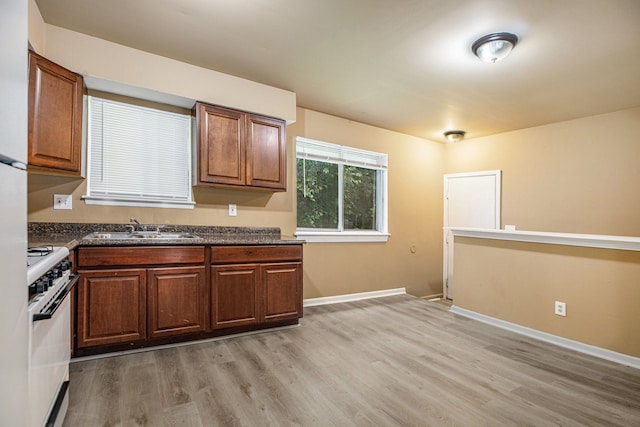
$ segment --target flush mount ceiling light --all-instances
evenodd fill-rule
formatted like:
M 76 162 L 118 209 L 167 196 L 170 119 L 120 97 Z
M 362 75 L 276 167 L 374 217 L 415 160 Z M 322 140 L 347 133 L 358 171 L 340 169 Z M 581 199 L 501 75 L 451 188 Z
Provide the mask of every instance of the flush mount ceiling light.
M 484 62 L 490 62 L 494 63 L 503 59 L 507 56 L 516 45 L 519 39 L 518 36 L 512 33 L 503 32 L 499 33 L 495 33 L 484 36 L 474 42 L 472 46 L 472 51 L 478 58 Z
M 453 131 L 448 131 L 444 132 L 444 135 L 448 142 L 452 142 L 452 143 L 461 141 L 464 137 L 465 136 L 465 132 L 460 130 L 451 130 Z

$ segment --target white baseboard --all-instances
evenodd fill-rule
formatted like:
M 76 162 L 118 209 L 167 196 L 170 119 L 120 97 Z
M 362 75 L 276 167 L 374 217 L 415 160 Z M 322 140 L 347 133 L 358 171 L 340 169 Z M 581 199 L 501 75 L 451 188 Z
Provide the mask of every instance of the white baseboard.
M 420 298 L 428 301 L 432 301 L 439 300 L 443 298 L 443 294 L 441 293 L 437 293 L 439 294 L 435 294 L 422 296 Z
M 382 290 L 334 296 L 306 299 L 302 302 L 304 307 L 309 307 L 330 304 L 355 301 L 397 295 L 406 294 L 406 288 L 396 288 L 394 289 Z
M 551 334 L 488 316 L 453 305 L 450 309 L 452 313 L 485 323 L 556 345 L 617 363 L 635 368 L 640 370 L 640 358 L 620 353 Z

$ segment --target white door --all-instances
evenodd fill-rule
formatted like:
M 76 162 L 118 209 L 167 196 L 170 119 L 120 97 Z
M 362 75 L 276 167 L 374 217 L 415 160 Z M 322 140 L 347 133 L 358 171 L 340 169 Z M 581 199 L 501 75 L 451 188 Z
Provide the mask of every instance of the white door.
M 452 279 L 453 267 L 453 242 L 451 233 L 446 227 L 461 227 L 491 229 L 500 229 L 500 204 L 501 170 L 487 171 L 444 175 L 444 224 L 443 282 L 444 286 L 443 293 L 446 298 L 453 299 L 453 283 Z

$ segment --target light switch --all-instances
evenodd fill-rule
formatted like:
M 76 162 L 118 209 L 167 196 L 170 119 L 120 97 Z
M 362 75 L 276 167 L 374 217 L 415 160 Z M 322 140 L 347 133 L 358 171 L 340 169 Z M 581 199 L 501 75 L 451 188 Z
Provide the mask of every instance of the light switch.
M 228 207 L 228 215 L 231 216 L 237 216 L 237 208 L 236 204 L 229 204 Z
M 59 209 L 62 210 L 71 210 L 72 208 L 72 195 L 71 195 L 54 194 L 54 204 L 53 208 L 57 210 Z

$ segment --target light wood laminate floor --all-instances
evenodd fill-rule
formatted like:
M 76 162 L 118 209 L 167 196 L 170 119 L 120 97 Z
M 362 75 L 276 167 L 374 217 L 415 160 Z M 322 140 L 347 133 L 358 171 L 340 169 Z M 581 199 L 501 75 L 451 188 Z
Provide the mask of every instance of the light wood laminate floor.
M 70 405 L 64 426 L 439 426 L 446 425 L 469 426 L 640 426 L 640 371 L 538 341 L 451 314 L 441 305 L 404 295 L 364 301 L 307 308 L 301 327 L 192 345 L 80 362 L 71 364 Z

